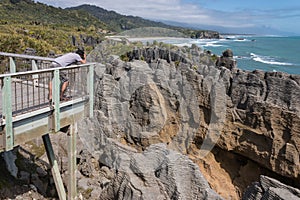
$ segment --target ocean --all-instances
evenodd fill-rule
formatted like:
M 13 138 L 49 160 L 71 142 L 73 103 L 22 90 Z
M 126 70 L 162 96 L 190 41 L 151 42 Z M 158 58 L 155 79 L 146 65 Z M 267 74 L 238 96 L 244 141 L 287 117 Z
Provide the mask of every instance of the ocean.
M 252 71 L 256 69 L 267 71 L 279 71 L 286 72 L 292 74 L 300 74 L 300 37 L 274 37 L 266 36 L 262 37 L 246 36 L 232 36 L 225 39 L 218 40 L 212 41 L 202 41 L 200 40 L 195 43 L 203 48 L 211 51 L 216 54 L 221 55 L 224 50 L 228 48 L 233 51 L 234 57 L 237 61 L 238 67 L 239 68 Z
M 237 61 L 238 68 L 251 71 L 257 69 L 265 71 L 280 71 L 292 74 L 300 74 L 300 36 L 290 37 L 266 36 L 255 36 L 232 35 L 228 36 L 223 36 L 225 39 L 193 39 L 179 38 L 157 39 L 158 43 L 160 41 L 180 46 L 196 44 L 203 49 L 210 50 L 213 54 L 222 55 L 223 50 L 230 49 L 233 51 L 234 57 Z

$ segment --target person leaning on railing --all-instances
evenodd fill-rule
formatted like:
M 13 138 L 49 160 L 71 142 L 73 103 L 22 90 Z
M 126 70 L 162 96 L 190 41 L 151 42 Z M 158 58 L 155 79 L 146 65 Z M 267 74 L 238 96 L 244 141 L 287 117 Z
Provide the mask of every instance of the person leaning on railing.
M 64 67 L 80 62 L 81 64 L 85 64 L 86 62 L 86 55 L 84 51 L 80 49 L 78 49 L 74 54 L 73 52 L 65 54 L 59 57 L 55 58 L 55 60 L 51 63 L 50 68 Z M 60 79 L 61 88 L 60 99 L 62 100 L 66 100 L 64 96 L 63 95 L 69 83 L 69 80 L 67 76 L 67 73 L 60 70 L 60 75 L 59 73 Z M 50 81 L 49 84 L 49 100 L 51 103 L 52 99 L 52 81 Z

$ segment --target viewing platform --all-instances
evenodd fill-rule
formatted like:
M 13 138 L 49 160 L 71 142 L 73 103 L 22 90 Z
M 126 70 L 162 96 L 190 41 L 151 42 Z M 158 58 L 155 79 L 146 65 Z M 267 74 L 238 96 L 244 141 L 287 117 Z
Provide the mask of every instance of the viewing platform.
M 69 158 L 69 168 L 70 174 L 68 190 L 68 199 L 73 199 L 76 195 L 76 182 L 75 178 L 76 160 L 76 139 L 77 121 L 87 117 L 93 118 L 94 78 L 94 69 L 95 63 L 90 63 L 58 68 L 49 68 L 50 65 L 54 58 L 33 56 L 0 52 L 0 97 L 1 101 L 0 106 L 0 152 L 9 151 L 18 146 L 38 137 L 43 137 L 44 146 L 45 146 L 58 193 L 60 199 L 66 199 L 66 194 L 59 172 L 53 151 L 49 135 L 47 134 L 59 132 L 63 128 L 68 128 L 70 137 L 68 150 Z M 61 72 L 66 73 L 69 80 L 69 85 L 65 94 L 65 99 L 60 99 L 61 86 L 59 76 Z M 49 83 L 52 82 L 52 101 L 49 101 Z

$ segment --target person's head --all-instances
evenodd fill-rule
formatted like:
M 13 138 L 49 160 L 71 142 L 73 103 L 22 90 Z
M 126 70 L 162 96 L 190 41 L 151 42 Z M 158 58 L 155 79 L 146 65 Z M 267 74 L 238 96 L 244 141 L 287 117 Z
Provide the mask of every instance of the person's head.
M 79 55 L 80 55 L 81 58 L 84 59 L 84 56 L 85 52 L 83 50 L 79 49 L 75 52 L 75 53 Z

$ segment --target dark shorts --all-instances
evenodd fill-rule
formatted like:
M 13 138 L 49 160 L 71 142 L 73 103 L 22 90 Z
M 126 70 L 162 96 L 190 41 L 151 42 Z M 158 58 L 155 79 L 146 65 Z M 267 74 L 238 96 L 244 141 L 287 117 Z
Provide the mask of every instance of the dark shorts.
M 60 77 L 60 80 L 62 83 L 70 81 L 69 80 L 69 78 L 67 76 L 67 72 L 63 71 L 60 70 L 60 75 L 59 73 Z M 52 68 L 62 67 L 57 63 L 56 63 L 52 62 L 49 67 Z M 53 75 L 52 78 L 53 80 Z

